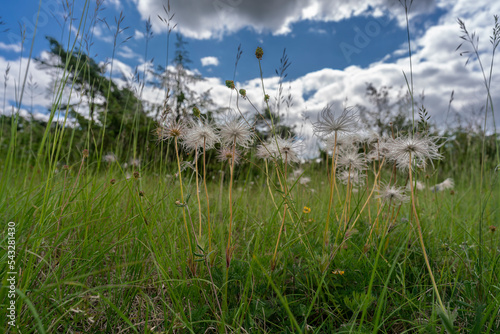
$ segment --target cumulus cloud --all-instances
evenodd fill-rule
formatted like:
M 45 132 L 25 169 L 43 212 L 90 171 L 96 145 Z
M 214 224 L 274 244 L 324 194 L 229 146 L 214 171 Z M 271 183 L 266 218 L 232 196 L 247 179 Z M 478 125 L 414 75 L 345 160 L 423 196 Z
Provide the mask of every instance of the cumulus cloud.
M 100 24 L 102 25 L 97 24 L 99 25 L 96 25 L 93 31 L 95 37 L 107 43 L 109 43 L 113 42 L 113 36 L 111 32 L 110 33 L 109 28 L 104 25 Z
M 218 38 L 244 28 L 250 27 L 258 32 L 269 31 L 275 34 L 286 34 L 291 32 L 292 24 L 303 20 L 320 21 L 338 21 L 359 15 L 380 17 L 385 14 L 399 18 L 401 23 L 404 24 L 404 16 L 400 16 L 403 9 L 397 0 L 363 0 L 357 1 L 333 0 L 255 0 L 251 1 L 237 0 L 219 0 L 209 1 L 187 0 L 170 0 L 171 11 L 175 13 L 175 20 L 181 33 L 188 37 L 199 39 Z M 154 32 L 166 31 L 168 27 L 157 18 L 158 13 L 163 13 L 167 0 L 133 0 L 137 7 L 142 19 L 147 20 L 150 16 L 153 20 L 153 26 Z M 419 0 L 412 3 L 411 13 L 416 14 L 432 11 L 435 7 L 434 0 Z
M 121 8 L 121 5 L 120 0 L 108 0 L 107 3 L 109 3 L 115 7 L 117 9 Z
M 454 91 L 454 99 L 450 108 L 452 113 L 459 112 L 465 117 L 478 115 L 484 119 L 484 106 L 486 95 L 482 73 L 476 61 L 472 61 L 465 67 L 465 59 L 455 50 L 460 41 L 461 32 L 456 21 L 457 17 L 463 18 L 469 30 L 480 36 L 480 49 L 483 65 L 491 62 L 489 37 L 493 23 L 492 13 L 500 13 L 500 3 L 491 3 L 486 0 L 478 0 L 472 4 L 467 0 L 440 0 L 435 3 L 430 1 L 414 1 L 419 4 L 418 10 L 423 11 L 436 6 L 446 11 L 436 24 L 427 27 L 413 37 L 412 71 L 415 97 L 425 92 L 424 104 L 431 117 L 431 121 L 439 125 L 449 118 L 448 112 L 450 95 Z M 299 131 L 304 135 L 311 134 L 311 121 L 314 121 L 319 111 L 329 103 L 338 109 L 345 105 L 368 104 L 365 94 L 367 82 L 373 83 L 374 87 L 392 86 L 396 92 L 406 92 L 407 87 L 403 71 L 409 78 L 410 68 L 407 45 L 403 45 L 382 59 L 366 67 L 350 66 L 342 70 L 326 68 L 311 72 L 285 83 L 283 87 L 283 94 L 293 96 L 293 106 L 289 109 L 281 105 L 281 112 L 288 123 L 299 124 Z M 313 18 L 317 20 L 324 20 L 351 15 L 363 15 L 367 10 L 348 10 L 350 4 L 331 1 L 338 4 L 338 11 L 327 15 L 324 11 L 331 3 L 326 1 L 304 1 L 274 2 L 281 5 L 284 13 L 275 18 L 263 13 L 271 22 L 267 22 L 252 11 L 245 14 L 238 13 L 239 8 L 253 5 L 247 1 L 234 8 L 231 18 L 223 28 L 216 26 L 222 21 L 199 23 L 191 22 L 183 16 L 179 8 L 188 5 L 171 0 L 172 10 L 176 10 L 176 19 L 189 21 L 184 32 L 195 34 L 197 38 L 209 38 L 225 32 L 240 21 L 246 24 L 255 24 L 256 29 L 266 29 L 276 32 L 284 32 L 291 22 L 286 20 L 299 12 L 298 18 Z M 211 90 L 211 96 L 219 107 L 227 107 L 230 99 L 235 109 L 234 92 L 231 100 L 231 92 L 220 78 L 210 77 L 203 81 L 194 83 L 191 89 L 199 91 Z M 236 83 L 237 88 L 244 88 L 253 104 L 262 110 L 264 106 L 260 77 Z M 264 74 L 264 84 L 274 106 L 279 89 L 279 78 Z M 133 75 L 134 69 L 125 63 L 115 59 L 113 72 L 116 81 L 123 85 L 125 81 L 119 77 L 121 72 L 125 77 Z M 161 103 L 165 92 L 146 86 L 142 98 L 150 103 Z M 196 12 L 199 8 L 193 9 L 192 17 L 202 21 L 213 19 L 215 14 L 210 14 L 204 2 L 198 5 L 207 10 L 208 19 Z M 388 8 L 391 1 L 375 1 L 370 15 L 377 15 L 377 9 Z M 201 58 L 201 66 L 216 65 L 219 60 L 214 57 Z M 255 112 L 251 104 L 240 99 L 239 106 L 243 112 Z M 145 4 L 153 6 L 158 2 L 151 0 L 134 0 L 139 7 Z M 10 82 L 6 93 L 11 102 L 14 98 L 15 92 Z M 35 77 L 41 79 L 40 87 L 47 84 L 43 72 L 36 72 Z M 500 87 L 500 77 L 493 76 L 491 87 Z M 7 61 L 0 57 L 0 73 L 5 70 Z M 15 66 L 20 60 L 13 60 L 11 76 L 17 76 Z M 495 107 L 500 105 L 500 97 L 493 94 Z M 496 108 L 496 120 L 500 119 L 500 109 Z M 226 0 L 226 3 L 238 4 L 237 0 Z M 500 66 L 500 61 L 496 58 L 494 68 Z M 50 105 L 50 100 L 46 99 L 43 104 Z M 263 8 L 270 8 L 267 0 Z M 311 118 L 304 122 L 303 116 Z
M 120 57 L 128 59 L 138 59 L 142 61 L 143 60 L 142 57 L 128 46 L 126 45 L 122 45 L 117 53 Z
M 134 32 L 134 39 L 139 40 L 144 38 L 145 36 L 145 34 L 144 33 L 139 31 L 140 30 L 135 29 Z
M 7 44 L 3 42 L 0 41 L 0 50 L 11 51 L 16 53 L 21 52 L 21 48 L 22 49 L 20 44 Z
M 204 57 L 200 59 L 201 61 L 202 66 L 217 66 L 219 65 L 219 61 L 217 57 L 214 57 L 210 56 L 208 57 Z

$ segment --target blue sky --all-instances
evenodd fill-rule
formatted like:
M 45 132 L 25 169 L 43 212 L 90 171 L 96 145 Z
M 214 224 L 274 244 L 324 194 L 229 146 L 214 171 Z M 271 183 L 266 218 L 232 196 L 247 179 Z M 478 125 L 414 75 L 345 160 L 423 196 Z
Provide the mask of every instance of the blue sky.
M 298 122 L 304 113 L 312 117 L 328 103 L 341 107 L 346 104 L 368 104 L 364 95 L 366 83 L 396 87 L 395 93 L 406 88 L 403 72 L 409 73 L 409 64 L 406 26 L 403 6 L 396 0 L 364 0 L 360 1 L 320 0 L 289 1 L 281 0 L 216 0 L 210 1 L 170 0 L 171 13 L 175 13 L 172 23 L 177 25 L 171 35 L 169 60 L 174 56 L 176 34 L 181 34 L 187 43 L 186 47 L 192 61 L 189 68 L 209 79 L 199 87 L 203 89 L 211 88 L 218 105 L 227 105 L 228 93 L 223 84 L 226 79 L 232 79 L 237 48 L 240 44 L 243 52 L 237 68 L 236 81 L 239 88 L 247 88 L 250 97 L 259 98 L 259 69 L 254 54 L 256 46 L 261 46 L 265 53 L 262 63 L 265 82 L 271 96 L 277 91 L 276 70 L 285 47 L 291 65 L 288 70 L 287 84 L 294 97 L 294 107 L 290 112 L 290 122 Z M 500 13 L 500 5 L 486 0 L 471 2 L 467 0 L 414 0 L 410 13 L 410 27 L 413 57 L 413 70 L 416 94 L 425 91 L 425 103 L 435 123 L 442 122 L 448 106 L 450 93 L 454 91 L 453 112 L 464 117 L 479 113 L 485 97 L 482 75 L 476 63 L 464 67 L 465 59 L 454 50 L 461 41 L 456 17 L 464 19 L 470 31 L 476 31 L 481 41 L 480 48 L 484 63 L 488 63 L 490 51 L 487 43 L 493 23 L 493 14 Z M 164 16 L 163 6 L 167 6 L 167 0 L 105 0 L 93 30 L 93 44 L 86 47 L 99 63 L 111 57 L 116 20 L 122 11 L 124 18 L 121 28 L 128 27 L 119 37 L 120 41 L 130 36 L 129 40 L 117 47 L 115 59 L 117 80 L 119 71 L 131 73 L 135 67 L 144 65 L 145 40 L 144 35 L 147 17 L 152 19 L 153 35 L 148 48 L 148 60 L 154 59 L 154 65 L 164 65 L 166 60 L 166 25 L 157 19 L 158 14 Z M 11 70 L 6 95 L 9 106 L 15 104 L 15 83 L 19 76 L 19 65 L 24 73 L 38 7 L 34 1 L 20 0 L 3 4 L 1 20 L 5 23 L 0 30 L 10 29 L 0 34 L 0 70 L 3 74 L 9 64 Z M 42 57 L 49 45 L 43 36 L 51 36 L 64 41 L 68 40 L 69 20 L 63 21 L 68 12 L 58 0 L 43 0 L 32 57 Z M 43 71 L 32 63 L 29 70 L 39 85 L 34 111 L 42 115 L 50 105 L 50 100 L 43 91 L 50 83 Z M 77 1 L 73 10 L 73 25 L 80 24 L 84 1 Z M 20 24 L 26 26 L 26 41 L 21 55 Z M 96 2 L 92 2 L 86 18 L 87 29 L 91 23 Z M 156 95 L 152 91 L 145 94 L 145 100 Z M 492 86 L 500 81 L 494 76 Z M 62 25 L 65 29 L 62 38 Z

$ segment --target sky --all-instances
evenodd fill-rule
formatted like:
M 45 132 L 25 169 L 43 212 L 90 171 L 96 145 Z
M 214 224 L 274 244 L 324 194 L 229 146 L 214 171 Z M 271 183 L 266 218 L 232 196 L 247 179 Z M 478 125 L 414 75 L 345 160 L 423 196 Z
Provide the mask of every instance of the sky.
M 500 14 L 500 2 L 485 0 L 413 0 L 408 0 L 411 59 L 409 55 L 406 15 L 402 2 L 394 0 L 169 0 L 105 0 L 96 12 L 96 1 L 88 2 L 89 9 L 84 12 L 85 1 L 79 0 L 67 7 L 66 1 L 54 0 L 20 0 L 6 2 L 2 7 L 0 34 L 0 84 L 5 103 L 0 103 L 1 112 L 10 114 L 18 99 L 18 84 L 23 82 L 27 67 L 29 87 L 23 96 L 21 115 L 31 112 L 38 118 L 45 118 L 52 102 L 50 74 L 30 59 L 30 49 L 33 41 L 32 58 L 46 58 L 49 45 L 45 37 L 50 36 L 62 41 L 74 40 L 79 26 L 93 33 L 91 42 L 81 47 L 101 64 L 112 58 L 115 32 L 120 22 L 112 75 L 119 84 L 125 84 L 123 77 L 131 77 L 135 69 L 163 65 L 172 60 L 175 49 L 176 34 L 182 35 L 191 61 L 189 68 L 194 73 L 200 74 L 206 79 L 193 87 L 199 90 L 211 89 L 212 97 L 218 106 L 230 106 L 230 92 L 224 85 L 225 80 L 235 80 L 237 88 L 245 88 L 251 100 L 263 103 L 259 64 L 254 54 L 257 46 L 263 47 L 262 72 L 267 93 L 273 98 L 278 94 L 278 80 L 276 73 L 285 50 L 290 63 L 282 92 L 293 97 L 293 106 L 286 111 L 287 123 L 302 124 L 305 136 L 311 132 L 311 124 L 327 104 L 338 110 L 346 106 L 369 105 L 365 92 L 368 82 L 376 87 L 390 86 L 394 95 L 408 91 L 406 78 L 412 73 L 415 97 L 425 95 L 424 106 L 431 116 L 431 122 L 441 127 L 454 122 L 452 115 L 460 115 L 467 123 L 484 121 L 484 107 L 487 96 L 480 64 L 474 57 L 466 64 L 467 56 L 459 51 L 471 50 L 471 45 L 466 43 L 457 51 L 463 35 L 456 18 L 464 20 L 468 31 L 479 39 L 478 49 L 486 77 L 490 71 L 492 46 L 489 40 L 494 26 L 494 14 Z M 150 86 L 144 89 L 144 99 L 159 104 L 163 96 Z M 494 106 L 500 105 L 500 96 L 493 93 L 498 90 L 500 80 L 494 68 L 491 83 Z M 239 45 L 243 51 L 235 72 L 235 61 Z M 145 38 L 148 19 L 151 23 L 151 39 Z M 167 39 L 169 28 L 171 32 L 167 58 Z M 168 15 L 172 16 L 169 27 L 165 22 Z M 490 112 L 488 124 L 490 130 L 493 123 Z M 250 105 L 242 103 L 241 107 L 250 111 Z M 496 111 L 495 118 L 500 120 L 500 112 Z M 23 41 L 20 26 L 25 32 Z M 497 57 L 493 63 L 498 69 Z M 454 99 L 450 105 L 451 92 Z

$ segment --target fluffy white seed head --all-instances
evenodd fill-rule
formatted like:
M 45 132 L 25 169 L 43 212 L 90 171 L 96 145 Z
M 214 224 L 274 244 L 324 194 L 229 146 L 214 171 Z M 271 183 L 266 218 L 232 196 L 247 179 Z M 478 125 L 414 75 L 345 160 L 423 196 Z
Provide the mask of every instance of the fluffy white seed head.
M 224 145 L 231 146 L 235 144 L 244 148 L 249 148 L 253 141 L 254 134 L 251 129 L 248 125 L 245 120 L 241 119 L 233 118 L 228 118 L 222 125 L 219 133 L 222 141 Z
M 375 198 L 380 198 L 385 201 L 389 201 L 393 204 L 398 204 L 406 202 L 410 199 L 409 198 L 406 194 L 405 196 L 405 191 L 403 187 L 397 187 L 393 185 L 388 184 L 384 186 L 383 186 L 381 190 L 378 190 L 379 194 Z
M 360 186 L 364 184 L 364 180 L 365 174 L 360 174 L 357 170 L 353 170 L 349 171 L 345 170 L 337 174 L 337 177 L 341 183 L 346 184 L 350 183 L 351 185 Z
M 412 135 L 402 136 L 395 139 L 390 139 L 387 143 L 387 148 L 389 151 L 387 157 L 396 163 L 397 167 L 402 170 L 406 171 L 414 166 L 419 165 L 425 166 L 428 160 L 432 165 L 432 160 L 441 159 L 442 155 L 438 151 L 440 146 L 436 143 L 439 138 L 437 137 L 423 136 L 417 134 L 413 136 Z
M 357 128 L 358 122 L 358 117 L 356 114 L 356 109 L 351 107 L 352 108 L 345 108 L 340 115 L 336 117 L 334 111 L 333 113 L 330 106 L 326 106 L 322 111 L 318 117 L 317 122 L 313 123 L 314 131 L 315 135 L 321 138 L 325 138 L 335 134 L 345 133 L 349 133 L 353 132 Z
M 187 128 L 186 122 L 181 119 L 177 120 L 172 117 L 168 117 L 160 122 L 159 126 L 156 130 L 157 135 L 159 140 L 167 140 L 173 138 L 181 138 L 186 134 Z
M 231 164 L 234 159 L 234 164 L 238 164 L 240 159 L 240 152 L 236 149 L 233 150 L 233 147 L 223 147 L 218 150 L 218 160 L 223 162 L 227 161 Z
M 350 150 L 341 150 L 338 158 L 337 165 L 339 168 L 343 168 L 360 171 L 366 169 L 366 161 L 362 153 L 359 153 L 355 150 L 348 149 Z
M 203 149 L 207 150 L 213 148 L 215 144 L 221 141 L 216 133 L 215 128 L 213 124 L 206 121 L 202 121 L 200 122 L 192 122 L 190 127 L 187 130 L 183 138 L 184 139 L 183 143 L 185 147 L 189 150 L 194 150 Z
M 107 163 L 113 163 L 117 161 L 117 159 L 114 153 L 110 153 L 106 154 L 103 158 L 103 160 Z

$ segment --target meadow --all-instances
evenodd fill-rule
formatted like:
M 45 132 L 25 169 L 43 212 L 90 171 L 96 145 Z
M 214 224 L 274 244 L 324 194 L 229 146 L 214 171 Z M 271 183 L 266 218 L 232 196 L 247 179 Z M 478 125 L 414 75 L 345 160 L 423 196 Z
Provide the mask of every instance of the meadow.
M 328 106 L 310 123 L 322 145 L 320 159 L 302 159 L 302 142 L 280 118 L 262 82 L 262 101 L 250 101 L 244 87 L 236 87 L 234 79 L 225 81 L 235 107 L 218 113 L 187 102 L 175 76 L 165 76 L 174 82 L 165 86 L 165 99 L 154 118 L 142 103 L 141 90 L 122 88 L 92 70 L 96 64 L 80 49 L 65 50 L 53 39 L 50 46 L 61 62 L 48 123 L 20 117 L 21 100 L 15 114 L 2 116 L 0 171 L 1 262 L 0 327 L 4 333 L 500 333 L 500 228 L 499 136 L 485 127 L 494 113 L 488 82 L 484 88 L 487 101 L 482 128 L 445 130 L 431 126 L 427 112 L 415 104 L 412 84 L 409 79 L 405 127 L 389 122 L 381 133 L 359 127 L 360 110 L 346 106 L 342 111 Z M 68 86 L 88 96 L 90 110 L 95 110 L 95 118 L 79 116 L 74 105 L 65 104 L 63 97 Z M 238 107 L 245 100 L 256 106 L 251 120 Z M 259 47 L 255 51 L 256 70 L 265 59 L 265 50 Z M 13 299 L 16 327 L 11 327 L 8 307 Z M 92 21 L 77 38 L 66 43 L 75 43 L 93 28 Z M 500 33 L 497 20 L 492 38 L 495 49 Z M 105 103 L 94 103 L 93 91 L 103 95 Z M 15 298 L 9 297 L 12 275 L 15 279 Z M 280 76 L 287 70 L 287 59 L 283 57 Z M 182 63 L 176 62 L 175 74 L 182 75 Z M 475 43 L 462 25 L 466 42 Z M 165 24 L 170 24 L 172 14 L 166 9 Z M 25 80 L 20 90 L 30 90 Z M 120 32 L 119 17 L 115 46 Z M 92 75 L 99 81 L 86 80 Z

